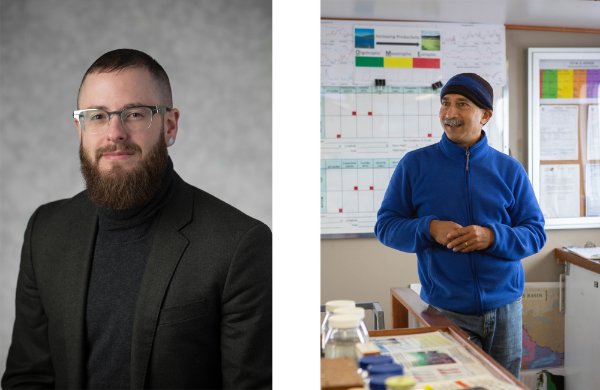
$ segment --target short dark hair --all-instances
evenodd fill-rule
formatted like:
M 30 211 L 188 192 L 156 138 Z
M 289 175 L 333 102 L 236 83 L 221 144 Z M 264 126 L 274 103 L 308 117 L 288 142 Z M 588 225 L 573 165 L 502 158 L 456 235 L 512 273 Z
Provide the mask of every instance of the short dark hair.
M 160 93 L 163 100 L 162 104 L 172 107 L 172 92 L 170 82 L 167 74 L 163 68 L 157 61 L 147 54 L 141 51 L 133 49 L 118 49 L 108 52 L 99 57 L 87 70 L 82 79 L 79 89 L 77 99 L 77 105 L 79 109 L 79 96 L 81 92 L 81 88 L 87 76 L 93 73 L 107 73 L 124 70 L 130 68 L 142 68 L 148 70 L 152 76 L 158 83 Z

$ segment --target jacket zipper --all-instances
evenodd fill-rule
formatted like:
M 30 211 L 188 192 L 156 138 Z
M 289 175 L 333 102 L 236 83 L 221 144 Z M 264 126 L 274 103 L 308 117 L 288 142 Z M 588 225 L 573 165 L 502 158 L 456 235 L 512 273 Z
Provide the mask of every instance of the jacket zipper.
M 473 224 L 471 206 L 470 182 L 469 171 L 469 167 L 470 151 L 468 146 L 465 153 L 466 159 L 465 169 L 466 177 L 467 206 L 468 214 L 468 220 L 469 224 Z M 472 270 L 474 279 L 476 300 L 480 313 L 482 310 L 480 295 L 480 289 L 478 280 L 477 275 L 477 269 L 476 264 L 473 253 L 469 253 L 468 255 Z

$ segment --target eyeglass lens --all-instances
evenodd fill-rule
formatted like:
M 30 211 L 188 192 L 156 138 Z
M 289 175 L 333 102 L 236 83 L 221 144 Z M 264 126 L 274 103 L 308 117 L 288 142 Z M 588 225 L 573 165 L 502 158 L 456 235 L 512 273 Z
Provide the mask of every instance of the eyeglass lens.
M 152 122 L 153 112 L 151 108 L 145 107 L 133 107 L 121 111 L 120 116 L 121 122 L 125 129 L 132 132 L 144 130 L 149 128 Z M 120 113 L 112 113 L 110 114 L 103 110 L 99 109 L 95 109 L 93 110 L 88 110 L 83 112 L 83 124 L 86 132 L 95 133 L 104 132 L 108 127 L 112 115 L 117 115 Z

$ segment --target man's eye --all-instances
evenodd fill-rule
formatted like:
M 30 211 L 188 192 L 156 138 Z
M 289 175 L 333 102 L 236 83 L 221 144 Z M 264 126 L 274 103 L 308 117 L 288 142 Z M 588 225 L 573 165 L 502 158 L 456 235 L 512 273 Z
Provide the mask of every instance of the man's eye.
M 104 120 L 106 117 L 106 115 L 102 113 L 94 113 L 89 116 L 88 120 L 93 121 L 97 121 Z
M 144 111 L 129 111 L 128 113 L 127 111 L 125 118 L 133 120 L 134 119 L 143 119 L 145 116 L 143 112 Z

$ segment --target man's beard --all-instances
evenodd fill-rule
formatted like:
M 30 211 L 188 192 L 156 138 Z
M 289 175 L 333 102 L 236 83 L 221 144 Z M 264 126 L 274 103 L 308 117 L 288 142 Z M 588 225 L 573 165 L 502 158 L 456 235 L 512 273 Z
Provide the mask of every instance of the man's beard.
M 80 154 L 81 170 L 86 183 L 88 196 L 98 207 L 119 210 L 123 210 L 141 206 L 150 200 L 160 189 L 168 159 L 167 147 L 162 130 L 159 139 L 147 155 L 133 169 L 127 170 L 116 164 L 109 171 L 101 172 L 98 166 L 98 162 L 103 153 L 119 150 L 130 151 L 141 154 L 141 148 L 134 143 L 115 144 L 98 149 L 95 153 L 95 164 L 87 155 L 80 143 Z

